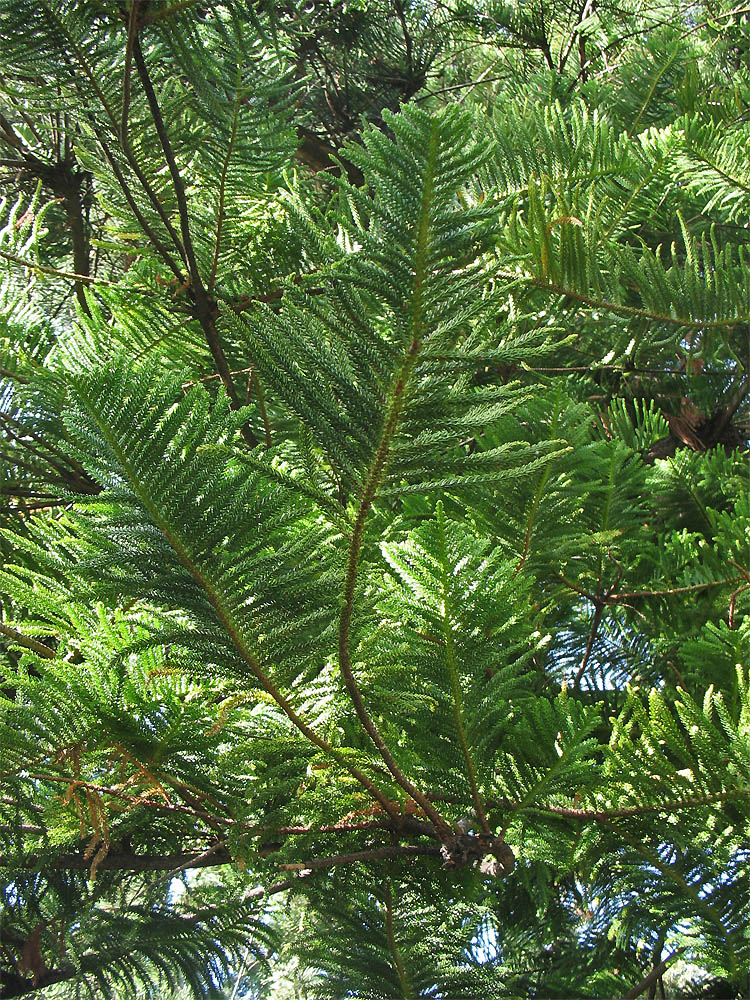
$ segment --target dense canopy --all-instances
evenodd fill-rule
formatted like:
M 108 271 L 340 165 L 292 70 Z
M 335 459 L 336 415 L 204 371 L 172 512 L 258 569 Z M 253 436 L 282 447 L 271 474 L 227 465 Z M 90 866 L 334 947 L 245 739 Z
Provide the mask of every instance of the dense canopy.
M 750 269 L 750 26 L 746 7 L 723 2 L 428 0 L 27 0 L 0 0 L 0 875 L 0 996 L 283 1000 L 675 997 L 740 998 L 750 994 Z

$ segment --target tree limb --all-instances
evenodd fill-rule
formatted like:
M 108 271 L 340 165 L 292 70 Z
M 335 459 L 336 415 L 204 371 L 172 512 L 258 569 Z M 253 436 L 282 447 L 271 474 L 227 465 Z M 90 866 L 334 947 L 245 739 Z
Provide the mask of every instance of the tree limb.
M 224 848 L 219 848 L 209 853 L 196 855 L 195 851 L 168 855 L 156 855 L 110 852 L 97 864 L 97 870 L 127 871 L 137 873 L 206 868 L 229 864 L 234 860 L 229 852 Z M 91 866 L 91 858 L 77 853 L 65 854 L 49 859 L 42 855 L 32 855 L 22 858 L 0 856 L 0 868 L 14 868 L 18 870 L 42 870 L 47 867 L 62 870 L 89 870 Z
M 668 956 L 651 970 L 642 980 L 627 993 L 622 996 L 621 1000 L 636 1000 L 651 984 L 656 982 L 662 975 L 672 961 L 685 951 L 685 948 L 679 948 Z
M 360 861 L 381 860 L 390 858 L 426 855 L 437 857 L 441 856 L 441 849 L 433 845 L 396 845 L 396 846 L 377 848 L 320 858 L 310 859 L 304 862 L 280 864 L 279 869 L 287 871 L 306 871 L 356 863 Z

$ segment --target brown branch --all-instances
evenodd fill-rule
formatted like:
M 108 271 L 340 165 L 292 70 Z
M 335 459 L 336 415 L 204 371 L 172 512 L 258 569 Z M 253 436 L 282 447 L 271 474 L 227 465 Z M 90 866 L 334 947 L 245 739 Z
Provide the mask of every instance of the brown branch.
M 744 578 L 750 584 L 750 572 L 746 569 L 740 564 L 734 560 L 729 560 L 730 564 L 736 568 L 742 575 L 743 580 Z
M 436 838 L 436 833 L 431 825 L 408 814 L 399 816 L 396 823 L 391 819 L 376 820 L 353 823 L 342 821 L 332 824 L 320 826 L 262 827 L 252 828 L 257 833 L 271 833 L 285 836 L 302 835 L 313 833 L 343 833 L 364 831 L 377 829 L 395 832 L 407 832 Z
M 5 795 L 0 796 L 0 803 L 11 806 L 20 810 L 27 809 L 33 812 L 40 814 L 44 813 L 44 807 L 35 803 L 27 802 L 22 802 Z
M 10 379 L 19 383 L 20 384 L 30 384 L 31 379 L 7 368 L 0 366 L 0 377 Z
M 14 148 L 20 151 L 24 154 L 28 153 L 28 148 L 23 141 L 18 135 L 10 121 L 0 114 L 0 139 L 6 142 Z
M 595 609 L 588 641 L 582 660 L 574 679 L 573 688 L 577 691 L 589 660 L 598 631 L 603 617 L 604 603 L 601 598 L 594 599 Z
M 63 203 L 70 232 L 74 269 L 76 273 L 86 276 L 90 276 L 90 248 L 89 235 L 86 228 L 81 191 L 81 186 L 84 178 L 78 177 L 64 198 Z M 90 310 L 84 290 L 84 284 L 80 281 L 75 281 L 75 293 L 79 304 L 86 315 L 90 317 Z
M 399 857 L 428 856 L 441 857 L 441 851 L 439 847 L 431 845 L 407 845 L 397 846 L 378 848 L 321 858 L 311 859 L 304 862 L 280 864 L 279 869 L 289 871 L 309 871 L 341 865 L 353 864 L 361 861 L 380 860 Z
M 595 603 L 596 599 L 593 595 L 571 580 L 561 573 L 555 573 L 554 576 L 576 593 L 584 597 L 592 603 Z
M 56 493 L 50 492 L 44 490 L 21 487 L 18 482 L 7 482 L 0 488 L 0 495 L 8 496 L 13 499 L 42 499 L 48 501 L 52 499 L 57 499 Z
M 635 1000 L 662 976 L 671 962 L 686 950 L 683 946 L 673 952 L 657 965 L 653 967 L 649 973 L 635 986 L 627 993 L 622 996 L 621 1000 Z
M 92 127 L 109 166 L 119 185 L 129 207 L 145 235 L 178 280 L 179 284 L 183 284 L 185 279 L 182 270 L 170 252 L 142 214 L 128 183 L 106 141 L 92 123 Z M 182 257 L 182 247 L 178 246 L 178 251 Z
M 3 981 L 0 990 L 0 1000 L 11 1000 L 35 993 L 49 986 L 75 978 L 80 973 L 74 965 L 66 965 L 57 969 L 44 971 L 43 974 L 34 979 L 12 973 L 3 973 Z
M 631 600 L 643 597 L 647 598 L 650 597 L 671 596 L 729 584 L 736 582 L 737 578 L 727 578 L 727 579 L 716 581 L 708 581 L 703 583 L 674 588 L 670 588 L 662 590 L 610 593 L 606 595 L 603 599 L 606 603 L 615 603 L 621 600 Z
M 196 304 L 200 310 L 211 311 L 207 295 L 201 279 L 196 259 L 190 230 L 188 206 L 182 177 L 174 155 L 169 137 L 138 38 L 137 33 L 133 40 L 133 55 L 141 83 L 145 93 L 154 124 L 170 174 L 178 208 L 181 234 L 193 292 L 196 299 Z
M 146 872 L 167 872 L 172 875 L 182 870 L 207 868 L 233 863 L 235 859 L 220 841 L 201 853 L 189 852 L 167 855 L 157 855 L 110 851 L 97 866 L 98 869 L 139 873 Z M 408 856 L 440 856 L 440 848 L 434 845 L 396 845 L 389 847 L 375 848 L 296 863 L 286 863 L 279 866 L 281 870 L 302 872 L 365 861 Z M 22 857 L 0 857 L 0 867 L 21 870 L 42 870 L 49 868 L 68 870 L 88 870 L 92 866 L 90 857 L 81 853 L 66 853 L 51 858 L 41 854 Z M 384 823 L 369 823 L 352 826 L 342 826 L 323 828 L 330 832 L 347 832 L 354 829 L 392 829 L 392 825 Z M 309 833 L 309 828 L 287 828 L 284 832 Z M 416 832 L 421 833 L 426 825 L 415 821 Z M 40 827 L 27 827 L 32 832 L 42 831 Z
M 188 207 L 182 177 L 174 156 L 171 144 L 137 34 L 133 40 L 133 53 L 140 80 L 145 93 L 154 124 L 170 174 L 178 208 L 182 241 L 194 294 L 198 297 L 201 291 L 206 300 L 203 304 L 208 307 L 207 297 L 199 273 L 190 231 Z
M 436 838 L 430 825 L 411 816 L 404 816 L 397 825 L 390 820 L 377 820 L 355 823 L 342 822 L 320 826 L 294 826 L 280 827 L 237 824 L 235 820 L 222 818 L 223 825 L 243 827 L 246 834 L 253 837 L 280 837 L 369 832 L 376 830 L 393 833 L 410 833 Z M 194 852 L 169 855 L 154 855 L 115 851 L 110 854 L 104 868 L 133 871 L 159 871 L 172 869 L 195 868 L 231 863 L 234 859 L 223 847 L 223 840 L 198 855 Z M 23 869 L 35 869 L 39 867 L 74 869 L 90 867 L 90 860 L 77 853 L 65 853 L 52 857 L 41 855 L 29 855 L 25 859 L 0 857 L 0 867 L 16 866 Z M 0 831 L 7 833 L 17 832 L 36 835 L 44 834 L 47 828 L 31 824 L 1 824 Z M 62 780 L 85 787 L 100 794 L 116 795 L 118 791 L 67 778 Z M 141 799 L 137 796 L 121 796 L 139 804 L 161 807 L 163 803 Z M 204 815 L 198 810 L 167 805 L 167 811 Z M 1 802 L 21 808 L 22 804 L 3 796 Z M 43 808 L 38 806 L 26 806 L 37 812 L 43 812 Z M 263 848 L 262 843 L 257 851 L 264 857 Z
M 1 450 L 0 453 L 0 461 L 7 463 L 8 468 L 12 467 L 14 471 L 19 470 L 24 470 L 34 475 L 39 475 L 40 471 L 39 467 L 23 460 L 11 453 Z M 60 475 L 54 475 L 50 473 L 45 468 L 44 473 L 45 484 L 49 486 L 53 485 L 64 486 L 68 485 L 66 479 Z M 6 480 L 2 492 L 10 493 L 15 482 L 10 482 Z M 23 449 L 23 442 L 15 438 L 15 439 Z M 50 463 L 54 467 L 54 463 Z
M 457 90 L 476 87 L 477 86 L 507 80 L 508 73 L 499 76 L 483 77 L 470 81 L 446 86 L 434 91 L 427 92 L 420 95 L 414 99 L 414 103 L 419 103 L 432 97 L 436 97 L 445 93 Z
M 30 637 L 26 636 L 14 629 L 4 624 L 0 623 L 0 633 L 12 639 L 20 645 L 32 651 L 45 658 L 49 659 L 56 658 L 56 653 L 47 646 Z
M 648 590 L 629 592 L 605 592 L 601 596 L 593 595 L 561 573 L 554 573 L 556 577 L 570 589 L 595 604 L 599 602 L 606 605 L 615 604 L 621 601 L 642 598 L 667 597 L 714 587 L 736 583 L 741 578 L 731 577 L 716 581 L 709 581 L 702 583 L 680 587 L 655 590 Z
M 131 72 L 133 48 L 138 26 L 138 0 L 131 0 L 128 22 L 124 72 L 123 77 L 123 91 L 120 130 L 120 140 L 123 148 L 128 146 L 129 111 L 131 87 Z
M 79 462 L 68 455 L 49 440 L 31 430 L 18 419 L 7 414 L 0 413 L 0 421 L 7 424 L 11 424 L 22 432 L 24 438 L 28 437 L 35 441 L 39 446 L 56 455 L 61 459 L 61 463 L 56 463 L 47 455 L 31 446 L 17 434 L 12 434 L 22 445 L 55 467 L 58 471 L 63 472 L 63 466 L 69 466 L 82 475 L 86 475 L 85 470 Z
M 140 183 L 149 200 L 159 216 L 181 257 L 185 260 L 185 253 L 178 236 L 161 201 L 145 176 L 131 150 L 128 142 L 122 144 L 122 149 L 127 161 Z M 70 48 L 102 107 L 116 135 L 120 133 L 120 124 L 95 75 L 85 58 L 80 48 L 61 23 L 57 26 L 62 29 Z M 87 95 L 80 87 L 78 91 L 83 106 L 86 107 Z M 89 123 L 99 139 L 99 133 L 90 115 Z M 71 71 L 78 85 L 77 75 L 71 66 Z M 137 6 L 134 0 L 133 6 Z
M 86 225 L 82 189 L 83 184 L 91 177 L 87 174 L 79 172 L 74 169 L 72 157 L 65 160 L 59 159 L 55 162 L 47 162 L 29 151 L 25 153 L 21 166 L 26 172 L 40 179 L 54 194 L 62 204 L 69 230 L 74 272 L 77 276 L 74 287 L 81 308 L 88 316 L 90 313 L 84 290 L 86 278 L 90 277 L 90 243 Z
M 308 129 L 301 127 L 296 132 L 301 143 L 296 152 L 296 158 L 307 166 L 315 173 L 331 170 L 336 170 L 341 164 L 350 183 L 355 186 L 361 186 L 364 182 L 364 176 L 359 168 L 342 158 L 337 150 Z
M 409 31 L 404 9 L 399 0 L 393 0 L 393 4 L 396 14 L 401 26 L 402 34 L 404 41 L 407 60 L 408 74 L 411 77 L 413 73 L 413 48 L 411 35 Z
M 74 463 L 61 450 L 57 449 L 40 435 L 33 431 L 19 420 L 7 414 L 0 413 L 0 424 L 4 425 L 4 431 L 10 441 L 15 441 L 27 452 L 35 456 L 63 476 L 67 475 L 66 463 L 70 462 L 71 467 Z M 56 455 L 62 461 L 57 461 L 41 449 L 46 449 Z M 77 471 L 83 472 L 82 467 L 75 463 L 78 467 Z M 39 447 L 34 446 L 29 439 L 35 442 Z
M 558 73 L 562 74 L 576 40 L 579 40 L 579 52 L 580 50 L 580 44 L 583 37 L 580 32 L 573 30 L 571 34 L 565 49 L 561 49 L 558 67 Z M 591 7 L 593 7 L 593 0 L 586 0 L 575 16 L 577 25 L 581 23 L 588 15 Z

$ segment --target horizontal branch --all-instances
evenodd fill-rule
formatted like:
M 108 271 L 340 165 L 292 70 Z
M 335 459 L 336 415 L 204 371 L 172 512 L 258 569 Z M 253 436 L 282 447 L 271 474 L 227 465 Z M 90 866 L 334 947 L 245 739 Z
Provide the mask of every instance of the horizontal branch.
M 679 317 L 617 302 L 584 294 L 572 288 L 549 281 L 536 275 L 505 273 L 498 273 L 498 278 L 517 284 L 531 286 L 548 293 L 565 297 L 591 308 L 678 327 L 698 327 L 708 329 L 719 329 L 736 326 L 750 322 L 749 315 L 720 319 L 698 319 L 694 317 Z
M 31 811 L 42 814 L 45 808 L 35 803 L 20 801 L 9 796 L 4 795 L 0 797 L 0 804 L 8 805 L 21 810 L 25 809 Z
M 561 573 L 554 573 L 555 577 L 572 590 L 594 604 L 613 605 L 625 600 L 632 600 L 642 598 L 669 597 L 736 583 L 742 578 L 739 577 L 730 577 L 720 580 L 708 581 L 701 583 L 679 587 L 652 590 L 609 592 L 605 592 L 599 595 L 594 595 Z
M 690 808 L 698 808 L 738 798 L 750 797 L 750 788 L 738 788 L 707 794 L 688 799 L 676 799 L 658 803 L 652 803 L 615 809 L 589 810 L 544 804 L 533 804 L 523 808 L 527 811 L 538 812 L 560 816 L 569 819 L 592 822 L 603 822 L 655 813 L 673 813 Z M 488 807 L 497 807 L 508 810 L 519 808 L 519 804 L 508 800 L 495 800 L 488 803 Z
M 49 267 L 0 249 L 0 258 L 25 269 L 45 275 L 91 286 L 96 286 L 110 288 L 121 288 L 129 294 L 142 294 L 154 296 L 163 294 L 157 289 L 152 289 L 145 286 L 129 286 L 125 289 L 119 282 L 95 276 Z
M 156 855 L 110 852 L 97 864 L 97 870 L 129 871 L 134 873 L 194 869 L 212 867 L 233 863 L 233 858 L 226 848 L 218 848 L 210 853 L 197 854 L 193 852 L 167 855 Z M 42 855 L 32 855 L 24 858 L 0 856 L 0 868 L 10 868 L 18 870 L 40 870 L 46 868 L 65 870 L 91 869 L 91 858 L 78 853 L 59 855 L 50 859 Z
M 441 856 L 441 849 L 433 845 L 419 846 L 415 845 L 396 846 L 377 848 L 320 858 L 312 859 L 298 863 L 286 863 L 279 866 L 280 870 L 293 871 L 308 871 L 372 860 L 381 860 L 390 858 L 416 856 Z
M 140 854 L 115 850 L 108 853 L 97 865 L 97 870 L 125 871 L 134 873 L 153 872 L 177 872 L 183 870 L 215 867 L 234 863 L 235 859 L 223 845 L 220 843 L 202 852 L 184 852 L 166 855 Z M 395 845 L 389 847 L 377 848 L 280 865 L 281 870 L 299 872 L 357 863 L 361 861 L 422 855 L 440 856 L 440 848 L 434 845 Z M 84 853 L 67 853 L 51 857 L 40 854 L 23 857 L 11 856 L 0 856 L 0 868 L 21 871 L 52 869 L 59 870 L 90 870 L 91 858 Z M 386 828 L 386 823 L 362 825 L 370 829 L 377 827 Z M 286 833 L 302 832 L 302 828 L 287 828 Z M 329 827 L 326 832 L 337 832 L 337 828 Z M 418 828 L 414 832 L 424 832 Z
M 125 792 L 120 788 L 107 786 L 78 779 L 70 775 L 55 775 L 40 773 L 30 773 L 26 776 L 35 781 L 49 781 L 88 789 L 98 795 L 115 797 L 131 804 L 172 813 L 182 813 L 200 818 L 206 822 L 217 819 L 224 825 L 237 827 L 249 836 L 290 836 L 316 834 L 341 834 L 379 829 L 435 838 L 437 835 L 432 825 L 411 814 L 398 814 L 394 817 L 387 816 L 383 810 L 381 819 L 353 821 L 346 817 L 334 823 L 320 826 L 309 825 L 277 826 L 245 824 L 226 816 L 217 817 L 208 811 L 192 806 L 163 799 L 145 798 L 141 795 Z M 22 803 L 3 796 L 0 802 L 21 807 Z M 27 808 L 43 813 L 43 806 L 28 804 Z

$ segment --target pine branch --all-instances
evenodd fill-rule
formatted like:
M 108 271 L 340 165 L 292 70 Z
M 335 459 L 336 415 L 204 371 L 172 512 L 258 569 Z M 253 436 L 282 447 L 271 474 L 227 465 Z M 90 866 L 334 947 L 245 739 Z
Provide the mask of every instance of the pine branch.
M 438 534 L 440 546 L 439 555 L 441 565 L 442 607 L 441 625 L 443 630 L 443 641 L 450 678 L 454 722 L 471 789 L 471 795 L 483 835 L 488 838 L 492 837 L 478 787 L 475 768 L 470 752 L 463 722 L 462 695 L 455 655 L 453 636 L 453 625 L 448 576 L 448 560 L 446 548 L 446 527 L 444 510 L 442 503 L 437 503 L 437 514 Z
M 133 52 L 133 48 L 138 29 L 139 11 L 139 3 L 135 0 L 131 4 L 127 24 L 127 35 L 122 89 L 123 93 L 120 126 L 120 141 L 124 148 L 128 145 L 129 113 L 131 86 L 131 72 Z
M 223 385 L 235 411 L 241 407 L 216 327 L 215 320 L 217 313 L 216 305 L 206 292 L 197 263 L 190 229 L 188 208 L 181 174 L 175 159 L 169 138 L 136 31 L 133 43 L 133 57 L 170 173 L 178 207 L 183 245 L 188 267 L 188 273 L 195 305 L 196 314 Z M 248 425 L 244 424 L 241 432 L 248 445 L 253 448 L 259 444 L 258 440 Z
M 620 838 L 632 848 L 671 882 L 690 900 L 696 911 L 701 913 L 710 923 L 714 924 L 723 938 L 731 940 L 734 936 L 733 932 L 729 931 L 722 919 L 722 913 L 718 912 L 701 894 L 699 885 L 690 884 L 674 866 L 662 860 L 657 851 L 649 849 L 640 839 L 633 836 L 619 826 L 603 819 L 601 824 L 611 831 L 615 836 Z
M 87 981 L 90 976 L 100 988 L 106 987 L 102 975 L 103 970 L 112 967 L 113 963 L 127 959 L 133 952 L 133 934 L 125 934 L 122 940 L 112 943 L 100 952 L 86 951 L 75 964 L 64 962 L 56 968 L 46 968 L 43 962 L 32 978 L 16 973 L 15 962 L 10 971 L 0 970 L 0 1000 L 15 1000 L 59 983 L 82 978 Z M 186 916 L 170 915 L 170 930 L 185 938 L 195 934 L 196 929 L 203 923 L 209 924 L 215 913 L 215 907 Z M 293 887 L 295 880 L 283 880 L 266 887 L 259 886 L 243 895 L 246 901 L 268 897 Z M 132 987 L 132 980 L 128 980 L 128 985 Z M 160 971 L 165 970 L 163 964 Z
M 625 304 L 581 292 L 574 288 L 550 281 L 545 276 L 522 275 L 510 273 L 498 273 L 498 277 L 512 285 L 524 284 L 552 294 L 565 297 L 593 309 L 597 309 L 619 315 L 646 320 L 665 325 L 692 328 L 698 324 L 702 328 L 713 330 L 731 329 L 750 322 L 750 314 L 722 319 L 701 318 L 699 322 L 692 316 L 675 316 Z
M 293 725 L 314 745 L 331 757 L 354 777 L 383 807 L 389 815 L 394 815 L 393 806 L 387 797 L 360 769 L 349 763 L 345 755 L 320 735 L 300 717 L 286 697 L 263 668 L 253 651 L 250 642 L 219 589 L 208 574 L 197 565 L 191 555 L 189 542 L 178 535 L 176 531 L 164 518 L 149 494 L 141 473 L 134 466 L 92 401 L 85 400 L 87 408 L 99 431 L 110 447 L 133 490 L 154 524 L 160 531 L 190 575 L 201 588 L 238 653 L 262 688 L 276 702 Z
M 54 30 L 62 33 L 80 68 L 100 103 L 115 133 L 120 135 L 120 124 L 80 47 L 66 29 L 65 25 L 49 7 L 45 0 L 40 0 L 40 5 Z M 133 154 L 130 145 L 126 143 L 122 148 L 126 159 L 170 236 L 181 257 L 185 259 L 184 249 L 160 200 L 150 184 Z M 77 85 L 82 106 L 86 107 L 87 97 L 80 87 L 74 70 L 73 75 Z
M 210 298 L 214 293 L 215 282 L 221 247 L 221 241 L 225 207 L 226 184 L 229 166 L 235 143 L 239 118 L 239 79 L 233 104 L 232 121 L 229 141 L 223 163 L 219 184 L 216 230 L 214 241 L 214 254 L 207 289 L 207 293 Z
M 121 283 L 119 282 L 93 276 L 87 273 L 77 273 L 50 267 L 23 258 L 15 254 L 0 250 L 0 258 L 24 268 L 41 274 L 72 281 L 78 284 L 111 288 L 122 288 Z M 141 287 L 132 287 L 127 290 L 136 294 L 159 295 L 158 290 Z
M 662 813 L 671 815 L 683 809 L 694 808 L 750 796 L 750 788 L 736 788 L 716 793 L 709 793 L 691 798 L 671 800 L 656 804 L 648 804 L 609 810 L 581 810 L 549 805 L 532 807 L 551 813 L 574 819 L 597 821 L 609 821 L 613 819 L 632 817 L 652 813 Z
M 226 848 L 211 848 L 210 853 L 204 852 L 198 855 L 193 851 L 167 855 L 138 854 L 111 850 L 97 864 L 97 870 L 125 871 L 135 873 L 165 871 L 176 873 L 183 870 L 193 870 L 232 864 L 235 860 Z M 22 857 L 14 856 L 0 857 L 0 868 L 9 869 L 42 871 L 50 868 L 65 870 L 89 870 L 91 866 L 91 857 L 83 854 L 61 854 L 51 858 L 42 854 Z
M 0 633 L 7 636 L 20 645 L 30 650 L 47 659 L 54 659 L 57 654 L 47 646 L 28 636 L 26 636 L 14 629 L 0 622 Z
M 139 207 L 132 191 L 109 146 L 100 130 L 92 123 L 92 128 L 108 164 L 114 176 L 118 183 L 128 205 L 140 227 L 152 246 L 167 265 L 181 286 L 185 283 L 185 277 L 181 268 L 156 232 L 146 219 Z
M 587 645 L 573 682 L 573 689 L 577 691 L 580 687 L 581 680 L 584 674 L 603 618 L 604 604 L 599 596 L 594 599 L 594 613 Z
M 384 887 L 386 924 L 386 931 L 389 949 L 397 972 L 404 1000 L 409 1000 L 412 994 L 402 957 L 398 948 L 395 936 L 393 922 L 393 896 L 390 881 L 386 880 Z
M 634 591 L 605 591 L 600 596 L 592 594 L 561 573 L 553 574 L 570 589 L 584 597 L 593 604 L 613 605 L 625 601 L 629 601 L 641 598 L 668 597 L 695 592 L 720 586 L 731 585 L 741 580 L 743 577 L 732 577 L 679 587 L 659 589 Z
M 441 857 L 441 848 L 429 845 L 396 845 L 389 847 L 377 848 L 320 858 L 316 858 L 296 863 L 285 863 L 278 866 L 282 870 L 303 872 L 343 865 L 350 865 L 358 862 L 384 860 L 393 858 L 422 856 Z
M 548 814 L 585 822 L 607 822 L 618 819 L 624 819 L 650 814 L 659 814 L 672 815 L 685 809 L 698 808 L 723 802 L 750 797 L 750 787 L 746 788 L 740 787 L 713 793 L 707 793 L 688 798 L 672 799 L 657 803 L 645 803 L 641 805 L 598 810 L 561 806 L 545 803 L 534 803 L 528 804 L 510 799 L 499 798 L 487 799 L 484 804 L 487 809 L 497 808 L 510 811 L 522 810 L 540 814 Z M 459 802 L 457 798 L 434 795 L 436 801 L 444 800 Z
M 411 307 L 411 342 L 398 372 L 377 450 L 366 478 L 353 527 L 343 597 L 343 609 L 340 618 L 338 644 L 339 667 L 361 724 L 378 750 L 388 769 L 400 786 L 420 805 L 443 839 L 448 840 L 452 835 L 449 826 L 429 800 L 402 772 L 367 709 L 353 671 L 349 640 L 358 572 L 358 566 L 365 525 L 388 459 L 391 442 L 398 425 L 404 401 L 404 391 L 414 367 L 424 334 L 422 308 L 422 288 L 425 277 L 426 259 L 433 185 L 437 161 L 439 135 L 437 125 L 432 125 L 420 214 L 417 223 L 416 247 Z
M 635 1000 L 644 993 L 647 989 L 658 981 L 672 962 L 687 949 L 682 947 L 677 949 L 658 964 L 654 966 L 646 976 L 635 986 L 632 989 L 622 996 L 621 1000 Z

